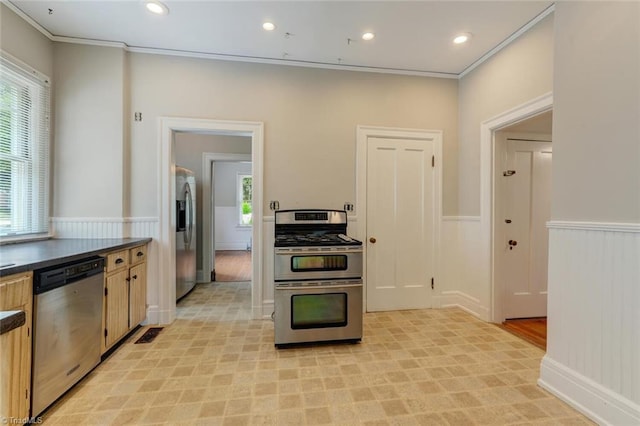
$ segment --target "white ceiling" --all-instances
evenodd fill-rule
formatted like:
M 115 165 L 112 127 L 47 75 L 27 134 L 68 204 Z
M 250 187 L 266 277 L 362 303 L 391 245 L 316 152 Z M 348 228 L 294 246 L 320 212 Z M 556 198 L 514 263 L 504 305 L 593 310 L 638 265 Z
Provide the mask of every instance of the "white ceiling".
M 10 0 L 11 4 L 55 39 L 63 37 L 123 43 L 132 48 L 157 49 L 236 60 L 278 63 L 336 68 L 360 68 L 372 71 L 418 74 L 438 74 L 456 76 L 475 63 L 544 12 L 553 3 L 549 1 L 270 1 L 204 1 L 166 0 L 170 13 L 164 16 L 153 15 L 147 12 L 142 1 L 100 1 L 94 0 L 36 1 Z M 464 45 L 453 45 L 452 38 L 459 32 L 472 33 L 471 42 Z M 361 34 L 368 31 L 375 32 L 375 40 L 366 42 L 361 39 Z M 261 24 L 269 20 L 277 26 L 273 32 L 264 31 Z

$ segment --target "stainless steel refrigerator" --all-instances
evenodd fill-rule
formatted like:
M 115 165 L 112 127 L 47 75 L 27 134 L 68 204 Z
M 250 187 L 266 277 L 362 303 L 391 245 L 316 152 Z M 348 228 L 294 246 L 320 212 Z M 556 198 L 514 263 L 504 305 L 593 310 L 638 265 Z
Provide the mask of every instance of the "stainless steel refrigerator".
M 176 300 L 184 296 L 195 286 L 196 280 L 196 185 L 194 173 L 187 169 L 180 167 L 176 167 L 176 283 Z

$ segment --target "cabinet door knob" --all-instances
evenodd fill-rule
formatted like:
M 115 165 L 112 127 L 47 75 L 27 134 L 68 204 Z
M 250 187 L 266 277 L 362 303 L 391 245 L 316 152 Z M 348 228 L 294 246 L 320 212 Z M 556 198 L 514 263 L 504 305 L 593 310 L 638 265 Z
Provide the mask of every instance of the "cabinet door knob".
M 115 261 L 115 264 L 120 264 L 124 262 L 125 261 L 121 258 L 117 258 Z
M 375 237 L 370 237 L 369 240 L 371 243 L 376 243 L 376 241 L 377 241 Z

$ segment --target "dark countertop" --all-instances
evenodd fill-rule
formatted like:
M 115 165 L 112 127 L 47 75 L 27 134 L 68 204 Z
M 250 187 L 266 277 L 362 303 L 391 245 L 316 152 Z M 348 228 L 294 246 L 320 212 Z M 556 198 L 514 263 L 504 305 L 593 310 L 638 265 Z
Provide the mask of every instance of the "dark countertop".
M 116 239 L 56 239 L 10 244 L 0 246 L 0 277 L 56 265 L 78 260 L 88 256 L 104 254 L 108 252 L 133 247 L 150 242 L 152 238 L 118 238 Z
M 26 316 L 24 311 L 18 310 L 12 311 L 0 311 L 0 335 L 7 333 L 25 324 L 26 320 Z

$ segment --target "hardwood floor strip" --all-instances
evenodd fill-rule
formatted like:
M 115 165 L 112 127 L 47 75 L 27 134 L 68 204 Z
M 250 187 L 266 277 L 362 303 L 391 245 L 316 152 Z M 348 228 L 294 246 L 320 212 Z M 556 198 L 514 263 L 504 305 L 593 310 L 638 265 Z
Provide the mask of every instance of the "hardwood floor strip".
M 530 318 L 524 319 L 506 320 L 500 327 L 546 351 L 547 322 L 547 318 Z
M 237 250 L 225 250 L 223 251 L 216 251 L 215 258 L 216 282 L 242 282 L 251 281 L 252 268 L 251 259 L 251 251 Z

